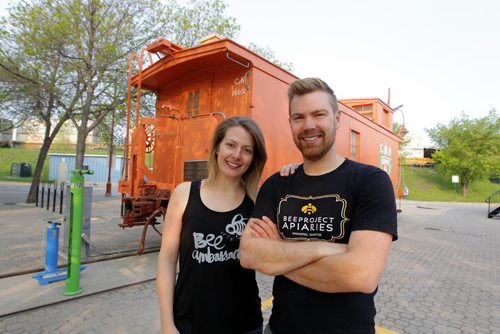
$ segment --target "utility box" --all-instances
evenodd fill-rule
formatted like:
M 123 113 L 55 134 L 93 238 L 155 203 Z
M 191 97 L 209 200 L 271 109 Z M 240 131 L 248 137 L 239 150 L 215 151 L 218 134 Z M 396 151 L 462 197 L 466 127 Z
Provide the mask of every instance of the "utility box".
M 20 164 L 18 163 L 12 163 L 11 166 L 11 177 L 20 177 Z
M 31 177 L 32 175 L 32 165 L 24 162 L 20 164 L 20 177 Z
M 85 186 L 84 189 L 83 217 L 82 218 L 82 231 L 81 254 L 90 255 L 91 232 L 92 200 L 93 187 L 89 186 Z M 68 249 L 70 222 L 70 214 L 71 198 L 70 185 L 67 185 L 65 191 L 64 206 L 63 231 L 63 239 L 62 243 L 59 248 L 60 250 L 60 255 L 67 259 Z
M 31 164 L 30 164 L 24 162 L 20 163 L 12 163 L 11 166 L 11 176 L 14 177 L 31 177 L 32 175 L 32 168 Z

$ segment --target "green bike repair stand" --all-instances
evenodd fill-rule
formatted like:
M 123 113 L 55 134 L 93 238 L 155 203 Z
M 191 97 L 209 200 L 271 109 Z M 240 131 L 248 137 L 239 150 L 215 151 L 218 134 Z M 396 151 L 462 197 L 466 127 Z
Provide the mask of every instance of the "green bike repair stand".
M 70 192 L 71 199 L 70 204 L 70 225 L 69 234 L 67 275 L 65 288 L 63 294 L 67 296 L 76 295 L 84 291 L 80 286 L 80 275 L 81 245 L 82 224 L 84 189 L 84 175 L 86 174 L 93 175 L 93 170 L 72 170 L 70 179 L 71 183 Z

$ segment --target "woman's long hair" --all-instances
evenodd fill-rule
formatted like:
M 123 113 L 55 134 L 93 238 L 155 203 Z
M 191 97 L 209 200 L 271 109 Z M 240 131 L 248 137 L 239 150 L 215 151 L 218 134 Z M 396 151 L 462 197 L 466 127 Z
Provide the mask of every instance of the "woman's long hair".
M 219 171 L 219 167 L 217 161 L 217 151 L 218 147 L 224 138 L 229 128 L 240 126 L 242 127 L 252 136 L 254 144 L 252 162 L 247 170 L 242 176 L 242 183 L 244 186 L 246 194 L 255 201 L 259 181 L 265 164 L 267 160 L 267 156 L 264 138 L 260 129 L 256 122 L 246 117 L 238 117 L 225 118 L 225 120 L 218 124 L 210 146 L 208 158 L 208 174 L 207 183 L 210 183 L 214 181 L 218 175 Z

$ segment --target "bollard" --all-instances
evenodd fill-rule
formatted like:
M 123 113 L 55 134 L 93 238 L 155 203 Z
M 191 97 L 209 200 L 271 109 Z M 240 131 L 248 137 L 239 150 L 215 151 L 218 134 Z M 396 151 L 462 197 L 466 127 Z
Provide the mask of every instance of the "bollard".
M 57 186 L 54 182 L 53 197 L 53 201 L 52 212 L 55 212 L 56 208 L 56 204 L 57 192 Z
M 64 183 L 62 183 L 60 190 L 60 203 L 59 214 L 62 214 L 63 208 L 64 189 Z
M 51 185 L 49 182 L 47 190 L 47 205 L 46 210 L 49 210 L 50 203 L 51 191 Z
M 46 185 L 42 184 L 41 200 L 41 203 L 40 208 L 43 209 L 44 207 L 44 186 Z
M 70 179 L 71 183 L 70 192 L 71 199 L 70 204 L 70 219 L 68 247 L 68 255 L 67 276 L 65 288 L 63 294 L 67 296 L 75 295 L 84 291 L 80 286 L 80 266 L 81 244 L 82 226 L 83 206 L 84 184 L 84 174 L 93 174 L 93 170 L 71 170 L 72 175 Z

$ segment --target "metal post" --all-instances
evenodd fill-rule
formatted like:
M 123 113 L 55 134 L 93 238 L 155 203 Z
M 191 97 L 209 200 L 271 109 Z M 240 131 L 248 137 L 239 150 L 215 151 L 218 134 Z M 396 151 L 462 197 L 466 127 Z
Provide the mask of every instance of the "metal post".
M 54 188 L 53 199 L 53 203 L 52 212 L 55 212 L 56 203 L 57 191 L 57 186 L 55 182 L 54 184 Z
M 62 214 L 63 208 L 64 189 L 65 185 L 64 183 L 61 184 L 60 193 L 60 205 L 59 214 Z
M 112 188 L 111 181 L 112 158 L 113 152 L 114 131 L 114 124 L 115 110 L 113 109 L 112 113 L 111 134 L 110 144 L 109 159 L 108 174 L 108 178 L 106 186 L 106 191 L 105 196 L 110 198 L 112 194 L 111 189 Z
M 68 296 L 81 293 L 83 290 L 80 286 L 80 266 L 82 225 L 83 207 L 84 185 L 84 174 L 93 174 L 93 170 L 72 170 L 70 179 L 71 183 L 70 192 L 71 199 L 70 210 L 70 223 L 68 251 L 68 255 L 67 276 L 65 288 L 63 294 Z
M 42 188 L 41 199 L 41 204 L 40 208 L 42 208 L 43 210 L 44 206 L 44 192 L 45 184 L 42 184 Z
M 51 191 L 51 186 L 49 182 L 47 192 L 47 205 L 46 210 L 49 210 L 50 203 Z

